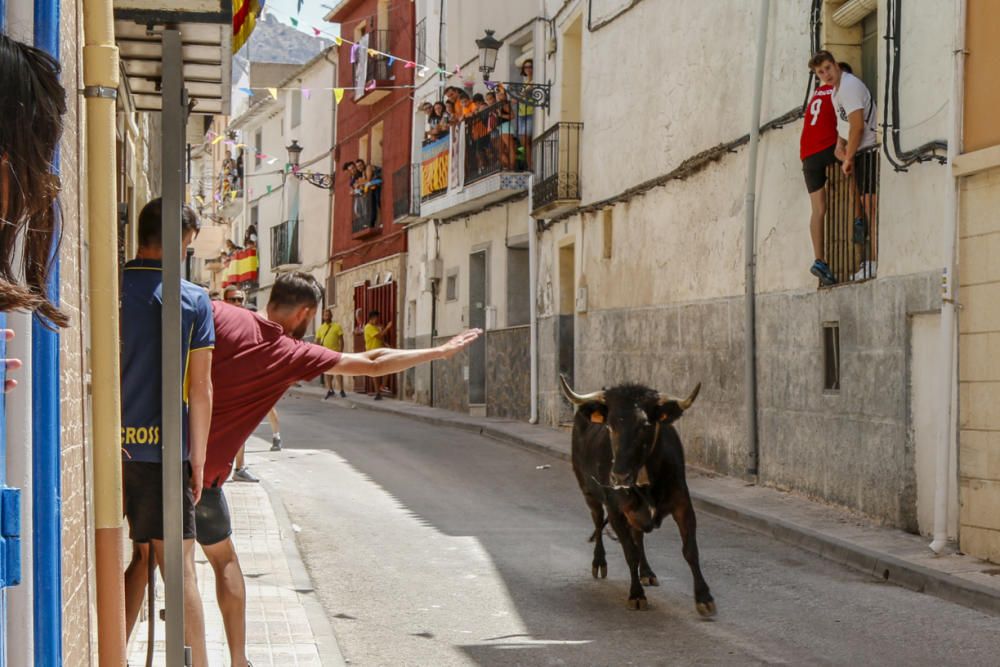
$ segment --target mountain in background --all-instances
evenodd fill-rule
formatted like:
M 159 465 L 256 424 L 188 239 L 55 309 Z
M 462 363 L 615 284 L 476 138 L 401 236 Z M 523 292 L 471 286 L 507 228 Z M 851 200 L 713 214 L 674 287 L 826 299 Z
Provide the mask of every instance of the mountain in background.
M 291 64 L 304 64 L 331 45 L 333 41 L 309 35 L 280 22 L 271 14 L 267 13 L 257 24 L 247 43 L 233 58 L 233 80 L 237 82 L 248 70 L 248 62 Z

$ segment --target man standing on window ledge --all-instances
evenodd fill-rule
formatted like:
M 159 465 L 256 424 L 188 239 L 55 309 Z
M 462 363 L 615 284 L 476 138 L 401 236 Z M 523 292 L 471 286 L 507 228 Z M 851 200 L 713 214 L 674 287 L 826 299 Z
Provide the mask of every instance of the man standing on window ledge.
M 874 100 L 866 85 L 857 77 L 840 69 L 832 54 L 823 50 L 814 57 L 814 70 L 823 82 L 829 81 L 834 85 L 833 104 L 837 117 L 837 128 L 838 136 L 836 156 L 842 163 L 842 170 L 845 176 L 855 176 L 861 205 L 857 207 L 853 228 L 853 240 L 855 244 L 866 246 L 866 239 L 871 238 L 858 271 L 852 278 L 858 280 L 875 277 L 877 266 L 877 163 L 879 156 L 877 151 L 867 150 L 877 145 L 877 112 Z
M 124 508 L 135 548 L 133 559 L 125 573 L 125 602 L 128 634 L 134 625 L 146 589 L 148 545 L 151 541 L 158 563 L 163 564 L 162 417 L 162 201 L 158 199 L 149 202 L 140 213 L 138 233 L 139 248 L 136 259 L 126 264 L 123 277 L 121 303 L 121 375 Z M 185 363 L 182 443 L 185 475 L 190 481 L 183 498 L 183 530 L 185 642 L 192 647 L 194 667 L 208 667 L 202 604 L 198 588 L 194 561 L 195 507 L 202 494 L 204 466 L 213 405 L 211 371 L 215 334 L 209 293 L 190 282 L 181 281 L 182 353 Z M 200 228 L 194 210 L 185 206 L 182 211 L 182 258 Z

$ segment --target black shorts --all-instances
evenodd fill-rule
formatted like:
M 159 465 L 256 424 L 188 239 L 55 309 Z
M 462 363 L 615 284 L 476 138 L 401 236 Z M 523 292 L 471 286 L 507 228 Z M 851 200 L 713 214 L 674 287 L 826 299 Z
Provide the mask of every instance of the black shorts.
M 877 172 L 879 154 L 878 150 L 866 150 L 857 152 L 854 159 L 854 174 L 858 189 L 860 195 L 869 195 L 877 192 L 878 179 Z
M 196 508 L 197 542 L 203 546 L 209 546 L 219 543 L 231 536 L 232 532 L 230 514 L 226 498 L 221 487 L 205 487 L 200 501 Z
M 803 172 L 807 190 L 811 194 L 823 188 L 827 181 L 827 167 L 838 162 L 835 156 L 835 145 L 824 150 L 806 157 L 802 162 Z
M 137 543 L 146 543 L 152 540 L 163 540 L 162 464 L 158 463 L 140 462 L 123 462 L 124 512 L 129 524 L 130 538 Z M 185 483 L 183 498 L 183 539 L 194 539 L 196 534 L 194 496 L 189 483 Z M 184 480 L 189 481 L 191 476 L 191 467 L 189 462 L 184 462 Z

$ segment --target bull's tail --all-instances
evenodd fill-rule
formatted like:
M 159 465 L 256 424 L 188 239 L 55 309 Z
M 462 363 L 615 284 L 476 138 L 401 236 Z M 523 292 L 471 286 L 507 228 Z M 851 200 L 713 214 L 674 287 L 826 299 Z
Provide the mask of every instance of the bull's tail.
M 601 527 L 596 529 L 589 538 L 588 542 L 595 542 L 597 538 L 604 529 L 608 524 L 608 518 L 606 517 L 603 522 Z

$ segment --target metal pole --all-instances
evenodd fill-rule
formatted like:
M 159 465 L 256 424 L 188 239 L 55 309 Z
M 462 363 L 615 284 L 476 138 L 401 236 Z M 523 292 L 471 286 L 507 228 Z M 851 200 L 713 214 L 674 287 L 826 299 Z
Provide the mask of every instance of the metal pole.
M 530 310 L 529 318 L 530 398 L 530 412 L 529 423 L 537 424 L 539 419 L 538 412 L 538 356 L 537 285 L 537 223 L 530 213 L 533 199 L 534 174 L 529 172 L 528 181 L 528 203 L 529 213 L 527 218 L 529 253 L 529 288 Z
M 744 378 L 745 386 L 747 426 L 747 442 L 749 450 L 747 473 L 755 476 L 759 474 L 759 443 L 757 429 L 755 310 L 755 195 L 757 176 L 757 163 L 760 132 L 760 119 L 770 0 L 761 0 L 757 37 L 757 48 L 748 158 L 748 172 L 745 199 L 745 333 L 745 374 Z
M 34 438 L 32 453 L 33 479 L 33 502 L 34 604 L 34 628 L 35 664 L 62 665 L 62 557 L 61 468 L 60 336 L 34 318 L 32 326 L 33 422 L 32 426 Z M 36 0 L 34 4 L 34 44 L 58 60 L 60 56 L 60 0 Z M 60 257 L 54 254 L 47 289 L 50 300 L 58 305 L 60 298 Z M 57 152 L 54 169 L 59 172 L 59 157 Z
M 166 620 L 165 626 L 166 664 L 172 666 L 187 665 L 184 637 L 183 486 L 186 482 L 183 475 L 182 385 L 180 284 L 181 274 L 181 207 L 183 202 L 185 126 L 186 108 L 182 77 L 181 35 L 176 26 L 166 26 L 162 36 L 162 252 L 162 436 L 163 509 L 164 517 L 164 569 Z

